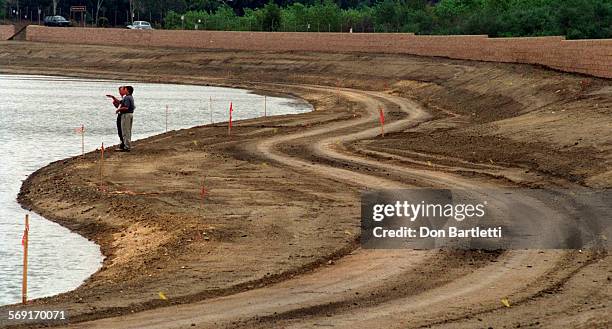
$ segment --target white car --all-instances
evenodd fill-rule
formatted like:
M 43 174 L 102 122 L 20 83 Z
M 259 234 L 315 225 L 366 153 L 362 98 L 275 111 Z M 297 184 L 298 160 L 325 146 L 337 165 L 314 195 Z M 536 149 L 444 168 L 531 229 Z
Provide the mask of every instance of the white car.
M 132 24 L 127 26 L 128 29 L 136 29 L 147 30 L 151 30 L 153 29 L 150 23 L 146 21 L 134 21 Z

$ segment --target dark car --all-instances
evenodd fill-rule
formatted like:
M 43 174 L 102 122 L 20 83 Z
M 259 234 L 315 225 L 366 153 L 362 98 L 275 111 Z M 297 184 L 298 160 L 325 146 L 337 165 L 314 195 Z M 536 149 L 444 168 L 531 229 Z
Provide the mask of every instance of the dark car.
M 59 16 L 46 16 L 44 19 L 44 25 L 47 26 L 51 26 L 64 27 L 71 26 L 71 22 L 67 20 L 62 16 L 57 15 Z

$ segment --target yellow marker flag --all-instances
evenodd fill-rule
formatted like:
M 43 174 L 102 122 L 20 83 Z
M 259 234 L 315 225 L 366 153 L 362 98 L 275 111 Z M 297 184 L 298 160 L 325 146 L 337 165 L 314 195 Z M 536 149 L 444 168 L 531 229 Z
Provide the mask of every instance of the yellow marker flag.
M 502 304 L 506 307 L 510 307 L 510 304 L 508 299 L 507 298 L 503 298 L 500 300 Z
M 163 292 L 159 291 L 161 292 L 158 292 L 159 298 L 162 300 L 166 300 L 168 299 Z

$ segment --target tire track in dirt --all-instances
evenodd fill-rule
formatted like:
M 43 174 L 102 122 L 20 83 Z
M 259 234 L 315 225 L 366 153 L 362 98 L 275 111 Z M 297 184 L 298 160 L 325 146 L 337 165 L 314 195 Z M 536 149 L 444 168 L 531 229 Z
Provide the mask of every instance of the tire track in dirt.
M 358 249 L 334 265 L 278 284 L 233 295 L 186 305 L 168 307 L 115 318 L 104 319 L 75 325 L 80 328 L 166 328 L 197 327 L 217 327 L 267 316 L 273 319 L 282 319 L 282 314 L 345 300 L 359 291 L 384 287 L 386 278 L 394 278 L 412 268 L 426 267 L 428 258 L 437 252 L 406 250 L 382 251 Z M 342 312 L 332 317 L 325 316 L 325 322 L 340 326 L 363 327 L 405 325 L 402 320 L 409 314 L 418 314 L 425 323 L 441 317 L 454 317 L 471 312 L 497 308 L 499 297 L 521 292 L 526 297 L 542 289 L 542 284 L 526 290 L 528 283 L 537 281 L 551 271 L 563 260 L 565 252 L 509 251 L 496 262 L 442 286 L 414 295 L 358 310 L 360 317 L 351 312 Z M 357 119 L 333 123 L 298 133 L 265 139 L 256 144 L 257 152 L 271 160 L 300 171 L 306 171 L 361 187 L 374 189 L 409 187 L 393 180 L 317 163 L 284 154 L 277 149 L 279 145 L 299 139 L 312 139 L 313 150 L 316 154 L 339 161 L 377 167 L 412 177 L 432 186 L 471 189 L 483 185 L 451 174 L 387 164 L 337 151 L 334 146 L 335 142 L 347 142 L 377 136 L 377 107 L 381 99 L 398 105 L 408 117 L 386 124 L 387 132 L 403 130 L 428 119 L 429 115 L 415 104 L 404 99 L 384 94 L 346 89 L 332 89 L 366 105 L 368 115 Z M 351 134 L 329 137 L 319 137 L 339 130 L 372 123 L 372 127 Z M 316 316 L 295 321 L 291 325 L 309 327 L 321 322 Z M 450 303 L 455 304 L 451 310 L 444 306 Z M 527 265 L 532 267 L 530 271 L 524 271 Z M 309 87 L 325 91 L 322 87 Z M 518 200 L 526 203 L 531 200 Z
M 403 299 L 398 302 L 358 312 L 361 317 L 353 313 L 349 314 L 347 318 L 325 316 L 325 322 L 329 322 L 335 326 L 358 327 L 371 327 L 383 323 L 390 328 L 394 322 L 401 325 L 402 321 L 396 321 L 389 309 L 409 303 L 411 308 L 401 308 L 401 313 L 419 308 L 423 309 L 448 300 L 460 297 L 472 304 L 484 303 L 497 306 L 500 296 L 506 296 L 516 291 L 521 291 L 530 277 L 538 277 L 543 276 L 555 267 L 556 261 L 548 262 L 552 259 L 562 259 L 564 252 L 550 252 L 544 255 L 536 251 L 511 251 L 502 257 L 500 264 L 488 266 L 458 281 L 455 285 L 451 284 L 436 290 L 434 295 L 428 296 L 420 295 L 411 297 L 419 299 L 418 303 Z M 347 135 L 323 139 L 314 144 L 315 153 L 338 160 L 376 167 L 381 167 L 380 162 L 357 157 L 333 150 L 338 141 L 350 142 L 365 138 L 371 138 L 378 135 L 378 127 Z M 379 97 L 396 104 L 403 111 L 408 113 L 408 118 L 394 122 L 387 126 L 387 131 L 396 131 L 405 129 L 415 125 L 430 117 L 415 104 L 404 99 L 379 93 L 364 92 L 371 98 L 360 100 L 368 103 L 370 121 L 376 121 L 374 97 Z M 393 170 L 427 183 L 432 186 L 467 189 L 474 188 L 483 188 L 483 183 L 475 184 L 462 178 L 433 171 L 412 169 L 394 165 L 385 164 L 384 168 L 388 171 Z M 493 294 L 483 294 L 487 289 L 487 285 L 491 285 L 502 278 L 507 282 L 514 282 L 515 286 L 506 285 L 503 292 L 497 291 Z M 514 271 L 528 266 L 532 268 L 536 267 L 541 271 L 524 276 L 524 272 Z M 314 322 L 299 323 L 296 327 L 309 327 L 318 323 Z M 529 203 L 533 201 L 519 198 L 518 202 Z M 273 152 L 270 148 L 262 151 Z M 534 226 L 532 229 L 541 229 Z M 482 297 L 488 295 L 487 299 Z

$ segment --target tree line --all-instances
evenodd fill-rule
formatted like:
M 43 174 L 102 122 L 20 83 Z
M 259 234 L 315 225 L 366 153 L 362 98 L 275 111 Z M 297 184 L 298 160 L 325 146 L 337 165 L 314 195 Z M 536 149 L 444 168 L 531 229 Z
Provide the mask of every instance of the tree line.
M 0 0 L 4 18 L 10 15 L 16 6 L 32 13 L 40 7 L 47 15 L 52 11 L 53 1 L 57 1 L 57 11 L 65 16 L 69 16 L 69 8 L 73 5 L 87 5 L 90 23 L 102 26 L 121 26 L 138 19 L 151 21 L 157 28 L 179 29 L 278 31 L 351 32 L 409 32 L 419 34 L 484 34 L 495 37 L 564 35 L 571 39 L 590 38 L 612 38 L 612 0 L 441 0 L 437 1 L 421 0 Z

